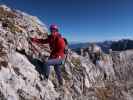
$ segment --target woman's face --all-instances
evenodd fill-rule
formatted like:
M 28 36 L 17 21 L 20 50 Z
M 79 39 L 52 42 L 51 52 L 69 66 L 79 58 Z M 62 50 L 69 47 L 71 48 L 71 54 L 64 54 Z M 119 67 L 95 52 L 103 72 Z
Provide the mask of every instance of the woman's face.
M 52 29 L 50 30 L 51 32 L 52 37 L 53 36 L 57 36 L 58 35 L 58 31 L 56 29 Z
M 55 37 L 56 36 L 58 35 L 57 31 L 53 31 L 52 30 L 51 35 Z

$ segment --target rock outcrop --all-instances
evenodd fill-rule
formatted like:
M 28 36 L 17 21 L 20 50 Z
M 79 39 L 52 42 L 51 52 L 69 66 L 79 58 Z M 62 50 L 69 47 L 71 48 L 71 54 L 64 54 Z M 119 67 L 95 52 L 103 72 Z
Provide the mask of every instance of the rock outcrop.
M 49 53 L 49 48 L 47 44 L 42 46 L 33 45 L 35 46 L 39 52 L 33 51 L 32 44 L 28 41 L 28 37 L 35 36 L 47 38 L 47 29 L 45 25 L 41 23 L 41 21 L 36 17 L 27 14 L 17 10 L 11 9 L 2 4 L 0 7 L 0 100 L 132 100 L 133 98 L 133 81 L 133 50 L 129 50 L 121 52 L 113 52 L 104 55 L 105 59 L 103 60 L 99 60 L 95 66 L 89 58 L 90 57 L 83 57 L 70 50 L 68 56 L 66 63 L 62 67 L 62 73 L 64 81 L 64 86 L 59 88 L 54 71 L 52 65 L 51 68 L 50 79 L 48 80 L 40 79 L 43 75 L 37 65 L 41 65 L 42 61 L 46 60 Z M 29 55 L 30 59 L 21 52 L 17 52 L 25 50 L 26 55 Z M 38 63 L 34 61 L 39 61 Z M 45 48 L 41 47 L 45 46 Z

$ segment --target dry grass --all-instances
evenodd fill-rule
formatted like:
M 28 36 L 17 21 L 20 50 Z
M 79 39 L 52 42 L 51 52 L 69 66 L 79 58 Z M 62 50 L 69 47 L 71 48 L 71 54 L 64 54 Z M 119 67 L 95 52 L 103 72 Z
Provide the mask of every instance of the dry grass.
M 13 13 L 5 10 L 1 7 L 0 8 L 0 18 L 5 18 L 9 17 L 12 18 L 16 17 L 16 14 Z
M 110 96 L 111 98 L 113 94 L 113 89 L 112 91 L 111 87 L 99 87 L 95 89 L 95 92 L 97 96 L 99 99 L 100 100 L 109 100 Z
M 9 28 L 12 33 L 21 33 L 25 31 L 22 27 L 19 26 L 14 24 L 13 19 L 11 22 L 10 20 L 5 18 L 5 19 L 2 20 L 2 22 L 5 26 L 5 27 Z
M 81 63 L 80 59 L 76 58 L 72 58 L 71 62 L 72 62 L 77 69 L 80 68 Z
M 70 78 L 67 72 L 66 71 L 64 66 L 62 66 L 61 71 L 62 71 L 62 75 L 65 80 L 70 80 Z

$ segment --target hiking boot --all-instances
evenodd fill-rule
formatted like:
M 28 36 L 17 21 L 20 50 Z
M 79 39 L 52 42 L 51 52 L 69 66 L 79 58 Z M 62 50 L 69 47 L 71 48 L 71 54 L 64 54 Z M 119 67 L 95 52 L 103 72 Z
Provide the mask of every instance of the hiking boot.
M 40 81 L 43 81 L 44 79 L 43 75 L 39 75 Z
M 63 81 L 59 81 L 59 86 L 63 86 Z
M 59 86 L 63 86 L 64 84 L 64 80 L 62 79 L 60 80 L 59 81 Z

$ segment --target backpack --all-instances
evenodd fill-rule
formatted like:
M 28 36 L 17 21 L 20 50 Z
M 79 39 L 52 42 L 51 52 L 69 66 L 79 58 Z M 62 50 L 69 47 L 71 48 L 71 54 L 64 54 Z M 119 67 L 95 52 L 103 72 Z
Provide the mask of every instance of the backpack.
M 67 39 L 63 37 L 65 43 L 64 54 L 67 54 L 68 52 L 68 43 Z

